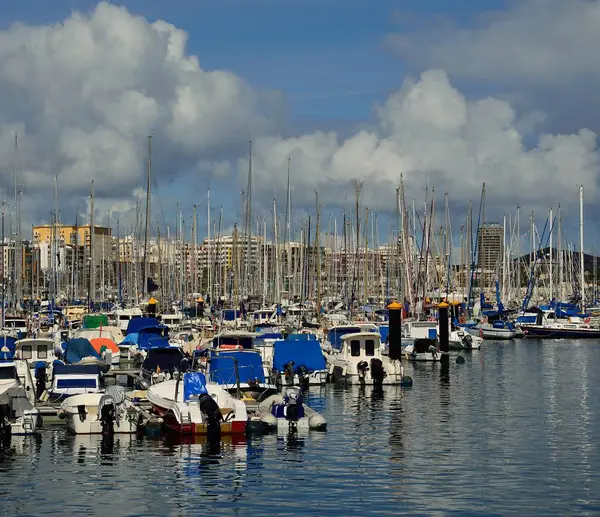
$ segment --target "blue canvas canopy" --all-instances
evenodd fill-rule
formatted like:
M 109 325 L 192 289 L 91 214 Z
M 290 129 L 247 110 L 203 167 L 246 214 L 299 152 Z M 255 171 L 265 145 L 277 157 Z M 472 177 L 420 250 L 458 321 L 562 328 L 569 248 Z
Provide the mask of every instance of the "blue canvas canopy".
M 7 336 L 2 336 L 0 339 L 0 362 L 12 361 L 15 357 L 16 343 L 17 339 L 13 337 Z M 8 349 L 8 351 L 5 350 Z
M 319 342 L 315 340 L 302 340 L 280 340 L 274 343 L 273 360 L 273 368 L 279 371 L 283 370 L 285 365 L 292 361 L 294 362 L 294 368 L 296 372 L 300 366 L 304 366 L 310 372 L 317 370 L 324 370 L 326 366 L 325 360 Z
M 184 374 L 183 384 L 184 384 L 183 392 L 184 396 L 184 401 L 188 401 L 192 398 L 202 394 L 208 394 L 206 387 L 206 379 L 204 374 L 199 372 L 189 372 Z
M 232 385 L 236 383 L 235 366 L 234 358 L 237 362 L 240 383 L 245 383 L 257 381 L 263 383 L 265 382 L 262 358 L 259 352 L 239 350 L 241 351 L 212 351 L 209 366 L 210 379 L 218 384 L 223 384 Z
M 127 328 L 126 335 L 132 333 L 139 333 L 143 329 L 150 327 L 161 327 L 161 326 L 156 318 L 146 317 L 137 317 L 130 319 Z
M 88 339 L 84 338 L 75 338 L 67 342 L 65 354 L 65 359 L 67 363 L 76 363 L 85 357 L 94 357 L 100 359 L 100 356 L 93 347 Z
M 170 347 L 168 348 L 152 348 L 148 350 L 148 354 L 142 364 L 142 369 L 149 371 L 154 371 L 159 367 L 161 371 L 167 371 L 171 372 L 180 367 L 180 364 L 184 356 L 180 349 L 176 347 Z
M 164 348 L 169 346 L 168 337 L 165 336 L 165 329 L 162 327 L 150 327 L 143 329 L 138 333 L 137 344 L 139 348 L 145 350 L 151 348 Z

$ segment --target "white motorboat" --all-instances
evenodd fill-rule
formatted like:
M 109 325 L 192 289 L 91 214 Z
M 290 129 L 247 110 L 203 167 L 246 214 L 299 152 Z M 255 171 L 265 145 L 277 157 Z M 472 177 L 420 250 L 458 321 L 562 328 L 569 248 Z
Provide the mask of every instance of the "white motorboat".
M 141 411 L 126 398 L 124 390 L 121 386 L 110 386 L 105 393 L 87 393 L 71 396 L 63 402 L 58 413 L 59 418 L 65 418 L 68 431 L 77 434 L 125 434 L 136 433 L 141 422 Z
M 52 381 L 48 394 L 44 398 L 54 402 L 61 400 L 74 395 L 103 392 L 103 379 L 100 369 L 95 365 L 77 365 L 55 364 L 53 368 Z
M 349 384 L 402 385 L 404 373 L 400 360 L 393 360 L 382 354 L 382 347 L 380 335 L 375 333 L 367 332 L 356 333 L 343 335 L 341 339 L 341 347 L 340 351 L 329 356 L 329 372 L 334 381 L 340 381 Z
M 6 430 L 10 424 L 10 435 L 26 435 L 35 434 L 41 424 L 42 420 L 40 411 L 29 401 L 26 390 L 23 386 L 20 385 L 9 388 L 0 395 L 0 427 Z
M 225 386 L 214 384 L 207 384 L 204 374 L 197 372 L 189 372 L 181 375 L 175 380 L 170 380 L 152 385 L 147 392 L 147 397 L 155 412 L 163 418 L 163 423 L 167 428 L 180 434 L 210 435 L 214 432 L 220 434 L 245 434 L 248 417 L 245 402 L 235 398 L 227 391 Z
M 479 350 L 483 341 L 482 337 L 472 335 L 460 328 L 450 329 L 449 336 L 449 350 Z
M 130 320 L 135 318 L 139 318 L 143 317 L 143 311 L 138 307 L 133 308 L 121 309 L 116 311 L 116 320 L 118 328 L 124 333 L 126 333 Z
M 12 388 L 18 387 L 20 384 L 19 376 L 18 376 L 16 364 L 13 362 L 0 362 L 0 395 Z
M 404 350 L 405 355 L 408 360 L 415 361 L 424 361 L 433 362 L 441 360 L 442 354 L 437 347 L 437 339 L 427 339 L 423 338 L 421 339 L 416 339 L 413 344 L 407 345 Z
M 480 328 L 480 334 L 482 339 L 499 340 L 512 340 L 517 336 L 517 332 L 513 324 L 507 321 L 498 320 L 490 324 L 483 324 Z
M 301 392 L 298 388 L 286 388 L 285 393 L 270 396 L 259 404 L 257 414 L 261 422 L 268 429 L 275 429 L 279 432 L 285 432 L 312 429 L 310 430 L 326 431 L 327 424 L 325 418 L 320 414 L 312 409 L 304 401 Z

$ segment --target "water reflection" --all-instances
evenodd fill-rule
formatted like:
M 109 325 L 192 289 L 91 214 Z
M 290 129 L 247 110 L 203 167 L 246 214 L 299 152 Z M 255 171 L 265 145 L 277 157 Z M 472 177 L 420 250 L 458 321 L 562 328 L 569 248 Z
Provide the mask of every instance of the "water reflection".
M 27 515 L 46 513 L 122 515 L 245 515 L 278 513 L 288 515 L 359 515 L 444 514 L 547 515 L 595 514 L 600 506 L 600 454 L 593 430 L 600 428 L 600 402 L 593 392 L 600 381 L 600 347 L 589 344 L 561 345 L 554 343 L 487 344 L 480 354 L 467 356 L 465 365 L 406 365 L 416 384 L 413 389 L 329 386 L 309 395 L 309 404 L 327 417 L 328 432 L 286 433 L 249 437 L 231 436 L 212 443 L 203 437 L 164 436 L 155 438 L 116 435 L 111 443 L 98 436 L 69 436 L 63 427 L 46 428 L 39 441 L 13 437 L 10 447 L 0 450 L 0 496 L 10 512 Z

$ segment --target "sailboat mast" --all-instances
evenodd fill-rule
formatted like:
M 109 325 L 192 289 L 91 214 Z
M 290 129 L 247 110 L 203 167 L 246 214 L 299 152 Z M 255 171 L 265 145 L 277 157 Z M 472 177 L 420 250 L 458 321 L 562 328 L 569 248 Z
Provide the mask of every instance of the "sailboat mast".
M 147 176 L 146 202 L 145 219 L 144 249 L 143 258 L 143 279 L 142 292 L 145 300 L 147 296 L 148 270 L 148 262 L 147 257 L 150 226 L 151 198 L 151 147 L 152 135 L 148 135 Z
M 88 294 L 89 301 L 93 302 L 95 298 L 95 234 L 94 211 L 94 182 L 92 179 L 92 186 L 90 198 L 90 264 L 88 278 L 89 285 Z
M 207 200 L 207 255 L 208 275 L 207 288 L 208 296 L 209 300 L 206 301 L 209 303 L 213 303 L 212 288 L 212 254 L 211 231 L 211 214 L 210 193 L 210 189 L 208 189 Z
M 551 206 L 549 212 L 550 229 L 549 238 L 549 298 L 551 302 L 554 296 L 554 289 L 553 266 L 553 232 L 554 228 L 553 219 L 553 211 Z
M 244 293 L 247 297 L 250 293 L 250 288 L 249 284 L 250 278 L 250 267 L 252 247 L 251 245 L 252 239 L 252 192 L 252 140 L 249 141 L 249 155 L 248 176 L 246 200 L 246 229 L 247 243 L 245 263 L 244 289 Z
M 584 237 L 583 233 L 584 229 L 583 214 L 583 185 L 579 185 L 579 214 L 580 220 L 579 224 L 580 236 L 580 271 L 581 293 L 581 297 L 582 311 L 585 311 L 585 289 L 584 266 Z

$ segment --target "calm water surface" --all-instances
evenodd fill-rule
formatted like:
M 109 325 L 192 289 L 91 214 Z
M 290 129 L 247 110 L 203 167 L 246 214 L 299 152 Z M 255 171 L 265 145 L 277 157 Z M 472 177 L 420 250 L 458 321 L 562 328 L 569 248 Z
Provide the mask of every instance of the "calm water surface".
M 424 364 L 406 367 L 416 382 L 413 390 L 385 389 L 382 394 L 366 389 L 329 386 L 312 394 L 309 402 L 328 418 L 329 431 L 296 438 L 272 436 L 229 440 L 214 448 L 205 443 L 177 443 L 169 439 L 117 437 L 111 449 L 98 438 L 69 436 L 61 426 L 47 427 L 37 439 L 14 437 L 9 449 L 0 454 L 0 515 L 97 515 L 101 516 L 282 515 L 600 515 L 600 397 L 600 344 L 581 342 L 551 342 L 518 341 L 509 343 L 486 342 L 482 350 L 466 356 L 466 364 L 458 365 L 452 360 L 447 373 L 438 365 Z

